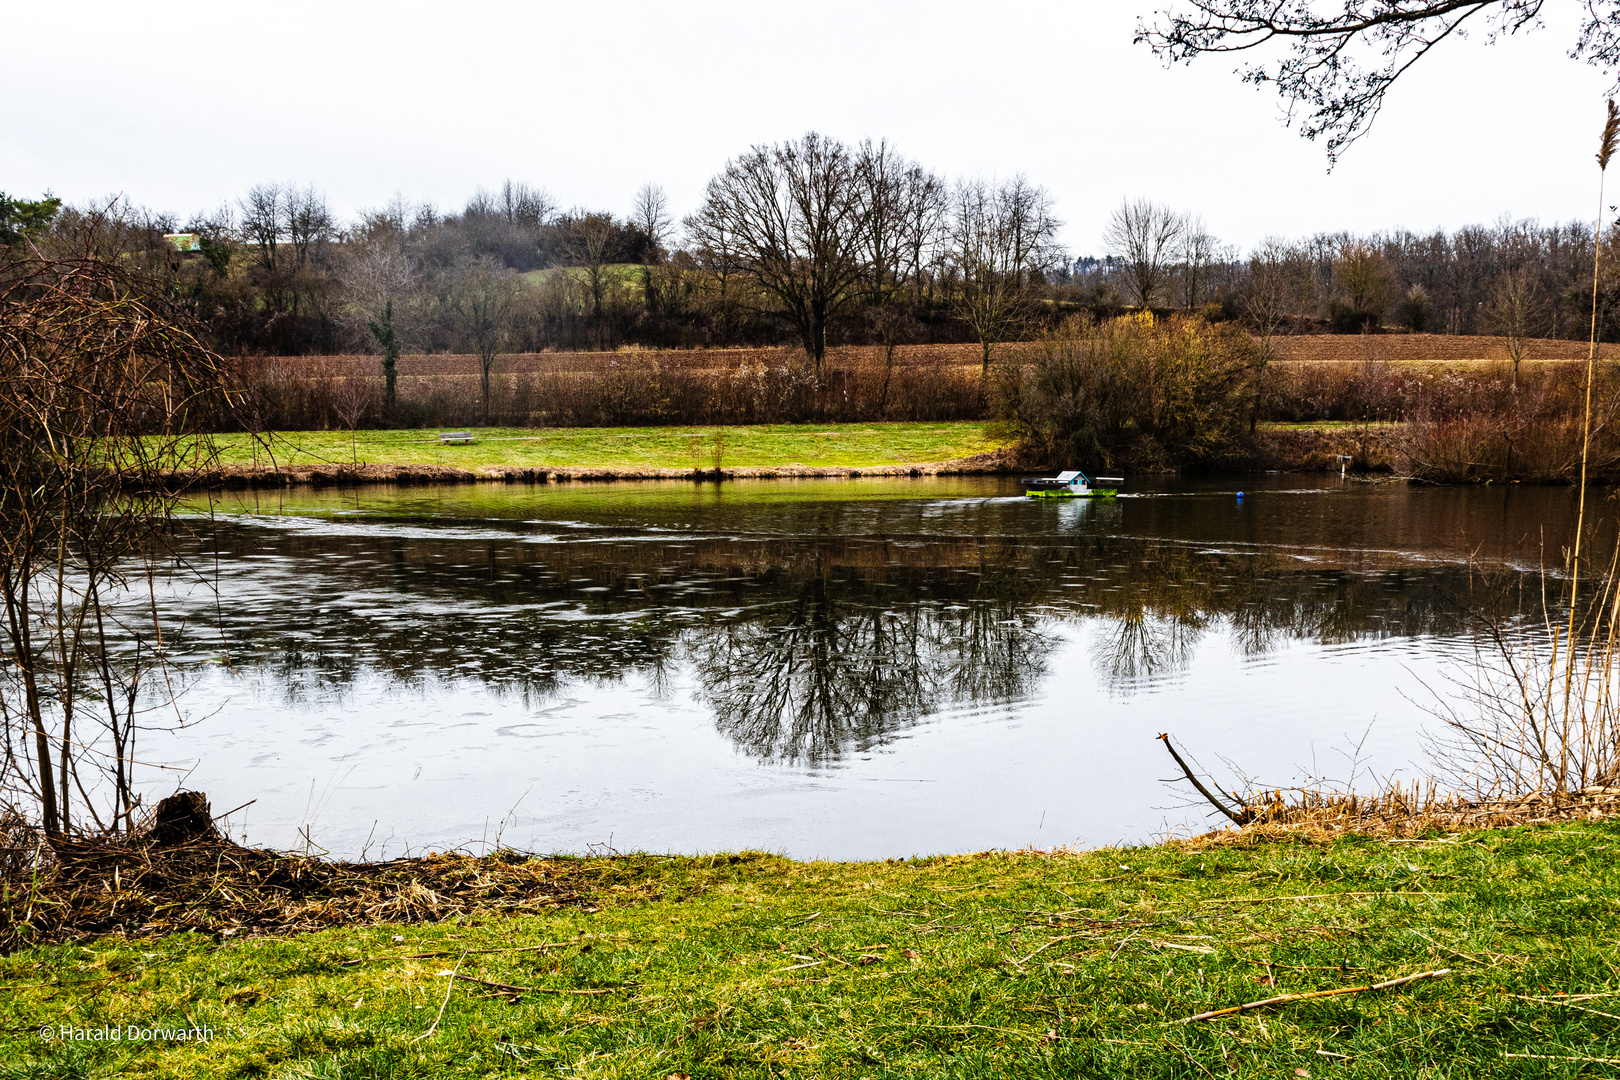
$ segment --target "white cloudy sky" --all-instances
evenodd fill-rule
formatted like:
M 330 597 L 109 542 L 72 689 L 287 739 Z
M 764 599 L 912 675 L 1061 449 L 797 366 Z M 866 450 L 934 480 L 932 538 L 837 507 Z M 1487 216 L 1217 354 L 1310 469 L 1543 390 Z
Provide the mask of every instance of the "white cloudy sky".
M 1374 131 L 1329 176 L 1322 149 L 1282 127 L 1276 95 L 1241 84 L 1224 57 L 1169 71 L 1131 39 L 1136 19 L 1170 0 L 807 2 L 565 3 L 469 0 L 448 4 L 287 0 L 269 5 L 161 0 L 117 4 L 64 1 L 13 6 L 6 16 L 6 60 L 0 67 L 0 190 L 27 196 L 47 189 L 75 201 L 120 191 L 139 203 L 184 214 L 234 198 L 263 179 L 316 184 L 343 214 L 385 202 L 394 192 L 450 208 L 508 176 L 543 185 L 563 203 L 627 211 L 635 189 L 648 180 L 664 184 L 678 212 L 692 210 L 716 167 L 749 144 L 793 137 L 811 128 L 848 140 L 881 135 L 946 175 L 1025 173 L 1054 192 L 1070 249 L 1095 252 L 1108 211 L 1124 197 L 1145 196 L 1201 213 L 1216 235 L 1246 248 L 1267 235 L 1345 229 L 1456 227 L 1508 215 L 1560 220 L 1593 214 L 1596 145 L 1608 77 L 1563 56 L 1574 39 L 1574 2 L 1548 4 L 1547 29 L 1490 47 L 1477 39 L 1443 47 L 1402 80 Z

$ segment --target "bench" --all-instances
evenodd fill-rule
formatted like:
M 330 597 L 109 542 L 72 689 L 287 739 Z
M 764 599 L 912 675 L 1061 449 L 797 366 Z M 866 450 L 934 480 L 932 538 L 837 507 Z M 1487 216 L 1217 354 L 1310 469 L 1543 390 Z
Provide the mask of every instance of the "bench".
M 438 441 L 442 444 L 471 444 L 475 440 L 471 432 L 444 432 L 439 434 Z

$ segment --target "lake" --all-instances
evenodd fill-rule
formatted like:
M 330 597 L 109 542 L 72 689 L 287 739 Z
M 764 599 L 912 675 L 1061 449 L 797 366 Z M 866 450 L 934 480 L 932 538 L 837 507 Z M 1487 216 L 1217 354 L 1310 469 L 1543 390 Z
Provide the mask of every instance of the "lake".
M 776 850 L 796 857 L 872 858 L 985 849 L 1138 842 L 1215 825 L 1190 799 L 1156 735 L 1167 731 L 1230 788 L 1242 774 L 1269 786 L 1428 774 L 1433 702 L 1475 663 L 1468 611 L 1489 578 L 1498 607 L 1514 585 L 1538 587 L 1538 561 L 1567 540 L 1575 494 L 1559 487 L 1425 488 L 1312 475 L 1137 482 L 1111 501 L 1026 500 L 1012 477 L 403 487 L 225 494 L 190 516 L 183 554 L 208 580 L 165 597 L 166 618 L 183 622 L 181 727 L 143 734 L 139 757 L 184 770 L 183 786 L 208 792 L 217 812 L 257 799 L 228 819 L 231 834 L 250 843 L 369 857 L 500 844 L 539 852 Z M 150 781 L 151 796 L 174 789 L 168 773 Z

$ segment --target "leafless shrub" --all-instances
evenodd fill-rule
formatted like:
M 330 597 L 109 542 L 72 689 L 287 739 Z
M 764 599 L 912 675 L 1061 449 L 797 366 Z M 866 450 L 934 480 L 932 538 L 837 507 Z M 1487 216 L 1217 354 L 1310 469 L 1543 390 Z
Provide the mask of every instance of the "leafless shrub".
M 13 803 L 22 803 L 53 840 L 76 832 L 130 829 L 137 800 L 133 779 L 134 743 L 150 676 L 166 671 L 167 630 L 156 619 L 155 602 L 134 610 L 143 590 L 150 598 L 169 564 L 159 549 L 187 472 L 208 464 L 213 446 L 195 432 L 230 409 L 217 356 L 111 261 L 87 257 L 73 260 L 34 259 L 11 264 L 0 279 L 0 608 L 6 623 L 0 634 L 0 777 Z
M 1585 601 L 1577 604 L 1567 623 L 1548 589 L 1566 592 L 1573 576 L 1542 574 L 1543 591 L 1534 611 L 1510 617 L 1478 613 L 1474 664 L 1448 688 L 1437 688 L 1435 711 L 1446 729 L 1435 741 L 1435 756 L 1458 790 L 1486 799 L 1581 794 L 1620 783 L 1620 701 L 1616 697 L 1615 670 L 1620 622 L 1620 547 L 1616 549 Z M 1492 611 L 1493 605 L 1477 605 L 1478 612 Z M 1484 576 L 1482 587 L 1491 588 L 1491 580 Z
M 355 375 L 347 375 L 339 384 L 334 401 L 334 408 L 341 422 L 351 433 L 351 460 L 358 460 L 355 445 L 355 433 L 359 424 L 371 407 L 373 396 L 373 389 L 369 380 Z

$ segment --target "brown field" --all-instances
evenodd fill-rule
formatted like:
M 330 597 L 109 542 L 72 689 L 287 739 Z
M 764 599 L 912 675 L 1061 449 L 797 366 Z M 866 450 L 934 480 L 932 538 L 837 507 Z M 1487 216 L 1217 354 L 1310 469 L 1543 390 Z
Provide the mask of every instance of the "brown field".
M 1373 361 L 1400 364 L 1449 364 L 1510 361 L 1507 338 L 1477 335 L 1381 334 L 1377 335 L 1307 335 L 1274 339 L 1276 357 L 1284 362 L 1345 363 Z M 1588 348 L 1587 341 L 1532 339 L 1527 346 L 1527 361 L 1556 361 L 1585 360 Z M 1620 344 L 1599 345 L 1598 357 L 1606 359 L 1620 358 Z
M 1276 358 L 1285 363 L 1361 363 L 1369 361 L 1403 364 L 1469 364 L 1505 362 L 1510 358 L 1506 338 L 1479 335 L 1382 334 L 1378 335 L 1307 335 L 1274 339 Z M 703 371 L 782 366 L 794 360 L 799 350 L 787 347 L 674 350 L 627 349 L 616 352 L 566 351 L 500 354 L 493 370 L 505 375 L 605 371 L 631 363 L 655 363 L 666 370 Z M 979 345 L 968 343 L 900 346 L 895 352 L 896 367 L 978 369 L 980 362 Z M 277 357 L 277 363 L 322 377 L 369 376 L 378 374 L 378 357 L 365 354 Z M 478 358 L 472 354 L 403 354 L 397 367 L 400 377 L 476 376 L 479 372 Z M 1532 339 L 1527 347 L 1528 362 L 1585 360 L 1587 341 Z M 882 350 L 875 346 L 842 346 L 828 349 L 827 366 L 832 369 L 864 368 L 882 363 Z M 1026 342 L 998 345 L 996 358 L 1004 360 L 1036 346 Z M 1600 344 L 1598 354 L 1601 359 L 1620 359 L 1620 344 Z
M 655 363 L 665 370 L 702 371 L 779 367 L 796 359 L 800 350 L 784 347 L 676 350 L 627 349 L 615 352 L 585 351 L 500 354 L 493 371 L 506 375 L 604 371 L 630 364 Z M 896 350 L 896 367 L 979 367 L 981 350 L 977 344 L 903 345 Z M 478 357 L 468 354 L 405 354 L 399 359 L 398 372 L 401 377 L 476 376 L 479 372 Z M 378 357 L 372 354 L 278 357 L 278 363 L 328 377 L 378 375 Z M 882 349 L 872 346 L 829 347 L 826 364 L 834 370 L 882 363 Z M 997 346 L 999 359 L 1030 347 L 1028 342 Z
M 398 362 L 398 408 L 383 415 L 379 358 L 364 354 L 287 357 L 240 357 L 236 362 L 240 383 L 255 408 L 257 429 L 289 431 L 339 428 L 498 425 L 521 427 L 580 427 L 895 421 L 931 422 L 987 419 L 996 407 L 982 383 L 979 346 L 972 344 L 902 346 L 889 367 L 879 346 L 846 346 L 829 349 L 819 383 L 801 351 L 790 347 L 499 354 L 494 364 L 488 416 L 483 409 L 477 356 L 462 354 L 408 354 Z M 1393 420 L 1421 414 L 1434 419 L 1493 411 L 1510 377 L 1508 345 L 1501 337 L 1386 334 L 1382 335 L 1306 335 L 1276 339 L 1277 362 L 1265 379 L 1262 419 L 1286 422 Z M 1519 375 L 1523 386 L 1558 387 L 1586 355 L 1582 341 L 1532 340 Z M 1034 354 L 1038 341 L 998 345 L 998 363 Z M 1603 359 L 1620 359 L 1620 345 L 1602 346 Z M 344 400 L 360 402 L 345 421 Z

